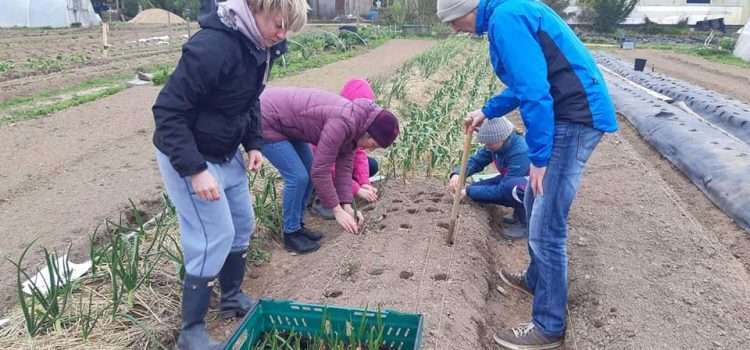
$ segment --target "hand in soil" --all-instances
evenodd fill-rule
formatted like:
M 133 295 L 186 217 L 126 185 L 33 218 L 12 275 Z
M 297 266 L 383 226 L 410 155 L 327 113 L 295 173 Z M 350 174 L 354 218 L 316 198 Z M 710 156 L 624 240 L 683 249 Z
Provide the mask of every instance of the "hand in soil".
M 374 202 L 376 201 L 378 197 L 375 191 L 370 190 L 370 188 L 375 189 L 371 187 L 369 188 L 368 188 L 361 186 L 357 193 L 358 197 L 363 199 L 370 203 Z
M 205 170 L 200 173 L 191 176 L 191 181 L 193 189 L 197 196 L 201 199 L 207 201 L 216 201 L 220 199 L 219 188 L 217 182 L 212 175 L 208 170 Z
M 378 191 L 377 188 L 376 188 L 369 184 L 364 184 L 360 186 L 364 188 L 365 188 L 376 194 L 377 194 Z
M 259 171 L 263 163 L 263 157 L 260 151 L 256 150 L 249 150 L 251 151 L 247 152 L 248 156 L 248 160 L 247 164 L 248 170 L 252 172 L 256 172 Z
M 364 218 L 361 210 L 357 210 L 356 215 L 351 205 L 346 204 L 344 207 L 345 211 L 350 215 L 355 218 L 356 218 L 357 224 L 359 226 L 363 225 L 364 221 Z
M 358 225 L 354 218 L 354 214 L 353 210 L 350 205 L 344 205 L 344 209 L 340 206 L 335 207 L 333 210 L 334 215 L 337 222 L 345 231 L 352 234 L 356 234 L 358 230 Z M 361 217 L 361 213 L 358 212 L 358 216 Z

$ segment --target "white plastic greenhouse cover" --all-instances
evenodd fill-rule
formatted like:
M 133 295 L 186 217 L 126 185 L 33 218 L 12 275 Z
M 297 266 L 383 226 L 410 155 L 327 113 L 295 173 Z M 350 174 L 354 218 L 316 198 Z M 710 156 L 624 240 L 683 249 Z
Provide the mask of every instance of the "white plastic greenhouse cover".
M 98 14 L 95 13 L 90 0 L 0 0 L 0 27 L 68 27 L 75 23 L 81 23 L 82 28 L 100 24 L 101 20 Z
M 733 53 L 735 56 L 739 57 L 745 61 L 750 61 L 750 18 L 745 26 L 744 26 L 735 46 Z

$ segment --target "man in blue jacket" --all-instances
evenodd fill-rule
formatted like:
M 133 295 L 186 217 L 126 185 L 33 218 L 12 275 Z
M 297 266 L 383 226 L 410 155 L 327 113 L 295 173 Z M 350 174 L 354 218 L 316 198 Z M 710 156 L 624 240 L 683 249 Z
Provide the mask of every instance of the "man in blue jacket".
M 486 119 L 500 118 L 518 107 L 527 130 L 526 139 L 529 149 L 531 194 L 524 197 L 529 227 L 529 241 L 530 263 L 526 271 L 521 273 L 500 272 L 502 279 L 512 287 L 533 296 L 531 322 L 493 334 L 495 342 L 508 349 L 548 349 L 563 345 L 567 294 L 567 217 L 587 161 L 604 133 L 618 130 L 614 110 L 602 76 L 589 52 L 562 19 L 542 2 L 530 0 L 437 0 L 437 15 L 442 21 L 451 25 L 455 31 L 488 35 L 491 62 L 497 75 L 507 88 L 487 102 L 484 108 L 468 113 L 473 122 L 466 124 L 466 131 L 473 131 Z
M 524 195 L 527 187 L 529 170 L 528 147 L 523 137 L 519 134 L 514 132 L 514 125 L 506 118 L 495 118 L 483 123 L 475 135 L 478 142 L 485 144 L 471 157 L 466 166 L 466 177 L 482 171 L 493 162 L 499 173 L 496 176 L 474 183 L 461 192 L 475 202 L 495 204 L 513 208 L 513 216 L 502 219 L 509 224 L 517 224 L 503 230 L 501 234 L 506 239 L 514 240 L 526 237 L 528 233 L 526 222 L 526 212 L 524 208 Z M 451 194 L 457 190 L 460 167 L 456 167 L 451 174 L 448 189 Z

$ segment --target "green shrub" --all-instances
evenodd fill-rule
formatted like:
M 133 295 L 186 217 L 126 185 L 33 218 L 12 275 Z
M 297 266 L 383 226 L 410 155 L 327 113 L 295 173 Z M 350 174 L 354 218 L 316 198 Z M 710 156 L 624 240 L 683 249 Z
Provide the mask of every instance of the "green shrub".
M 591 23 L 594 29 L 600 32 L 611 33 L 616 29 L 618 24 L 622 23 L 634 9 L 639 0 L 581 0 L 578 5 L 581 9 L 581 15 L 583 19 Z

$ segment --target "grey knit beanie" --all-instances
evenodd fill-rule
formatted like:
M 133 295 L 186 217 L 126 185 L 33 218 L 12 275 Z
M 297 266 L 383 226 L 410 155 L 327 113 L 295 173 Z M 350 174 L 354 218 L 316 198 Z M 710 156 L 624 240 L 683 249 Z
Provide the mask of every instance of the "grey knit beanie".
M 500 118 L 496 118 L 485 120 L 475 135 L 477 140 L 478 141 L 483 144 L 494 144 L 503 142 L 509 138 L 513 132 L 515 126 L 505 116 Z
M 473 10 L 477 8 L 479 4 L 479 0 L 437 0 L 437 15 L 440 20 L 445 23 L 455 20 L 464 16 Z

